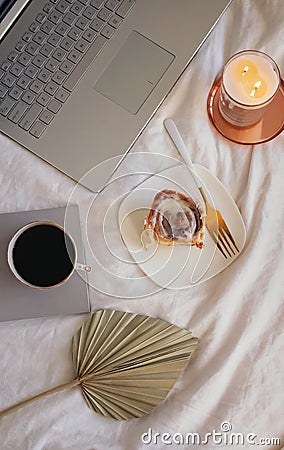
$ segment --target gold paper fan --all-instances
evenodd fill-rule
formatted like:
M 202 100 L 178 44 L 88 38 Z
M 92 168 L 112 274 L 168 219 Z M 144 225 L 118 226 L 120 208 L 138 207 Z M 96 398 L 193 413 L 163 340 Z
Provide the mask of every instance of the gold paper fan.
M 98 413 L 119 420 L 123 420 L 142 416 L 148 413 L 164 399 L 187 364 L 198 343 L 198 339 L 192 336 L 190 331 L 180 328 L 162 320 L 120 311 L 103 310 L 93 314 L 73 337 L 72 346 L 73 361 L 77 377 L 70 382 L 56 387 L 31 398 L 1 412 L 0 418 L 24 405 L 42 397 L 67 388 L 80 385 L 84 397 L 89 407 Z

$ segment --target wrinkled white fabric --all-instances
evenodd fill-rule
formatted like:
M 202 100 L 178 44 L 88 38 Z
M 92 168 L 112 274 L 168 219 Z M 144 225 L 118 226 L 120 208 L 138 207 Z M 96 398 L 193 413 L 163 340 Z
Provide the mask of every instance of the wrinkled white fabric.
M 206 106 L 207 94 L 216 75 L 226 60 L 237 51 L 249 48 L 259 49 L 271 55 L 277 62 L 284 76 L 283 26 L 284 20 L 284 0 L 234 0 L 210 36 L 157 112 L 133 148 L 132 152 L 154 152 L 173 157 L 178 156 L 175 149 L 163 128 L 163 120 L 169 116 L 174 118 L 191 153 L 192 160 L 205 166 L 223 182 L 234 198 L 242 214 L 247 230 L 247 242 L 240 257 L 223 272 L 201 285 L 179 291 L 162 290 L 144 298 L 129 300 L 107 296 L 92 289 L 92 309 L 109 308 L 141 313 L 160 318 L 189 329 L 200 338 L 200 344 L 192 359 L 165 400 L 146 417 L 125 422 L 118 422 L 95 413 L 88 408 L 78 388 L 70 389 L 38 401 L 4 418 L 0 424 L 0 449 L 5 450 L 102 450 L 106 449 L 125 450 L 152 448 L 188 448 L 184 445 L 159 443 L 143 444 L 140 437 L 150 428 L 156 433 L 198 433 L 202 436 L 214 430 L 220 431 L 221 422 L 229 421 L 234 432 L 281 439 L 281 445 L 263 445 L 258 448 L 280 448 L 284 446 L 283 331 L 283 267 L 283 234 L 284 212 L 283 205 L 284 133 L 268 143 L 252 146 L 241 146 L 224 139 L 211 126 L 207 117 Z M 49 388 L 72 379 L 73 373 L 70 346 L 72 336 L 87 317 L 74 316 L 0 323 L 1 385 L 0 410 Z M 5 136 L 0 136 L 0 213 L 66 205 L 74 185 L 71 180 Z M 115 193 L 107 193 L 96 201 L 97 223 L 102 219 L 102 213 Z M 82 187 L 76 194 L 76 201 L 82 205 L 90 201 L 90 194 Z M 211 441 L 191 448 L 226 448 L 225 444 L 215 444 Z M 114 292 L 125 288 L 118 279 L 109 282 Z M 116 195 L 122 194 L 125 187 L 122 180 Z M 110 270 L 120 270 L 118 261 Z M 254 448 L 246 442 L 241 448 Z

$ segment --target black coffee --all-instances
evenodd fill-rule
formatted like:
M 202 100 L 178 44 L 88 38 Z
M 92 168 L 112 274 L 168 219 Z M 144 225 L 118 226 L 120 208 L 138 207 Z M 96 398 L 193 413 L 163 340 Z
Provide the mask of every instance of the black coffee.
M 39 287 L 48 287 L 53 286 L 61 282 L 72 272 L 75 259 L 75 250 L 71 240 L 61 229 L 50 224 L 40 224 L 32 227 L 23 232 L 18 238 L 15 243 L 12 256 L 15 269 L 18 273 L 26 282 Z

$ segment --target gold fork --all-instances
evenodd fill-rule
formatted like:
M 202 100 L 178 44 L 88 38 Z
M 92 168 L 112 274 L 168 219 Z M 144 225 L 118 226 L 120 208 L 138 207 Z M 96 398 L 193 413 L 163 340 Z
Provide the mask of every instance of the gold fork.
M 233 237 L 221 213 L 210 205 L 204 191 L 200 181 L 195 173 L 193 164 L 189 156 L 188 151 L 176 126 L 172 119 L 165 119 L 164 125 L 168 133 L 172 139 L 176 147 L 189 169 L 190 169 L 195 181 L 204 201 L 206 209 L 206 227 L 209 233 L 209 234 L 219 250 L 226 259 L 239 253 L 239 250 Z
M 230 257 L 240 252 L 233 237 L 227 225 L 220 212 L 211 207 L 207 199 L 202 187 L 199 187 L 199 190 L 203 198 L 205 204 L 206 210 L 206 226 L 209 233 L 211 237 L 216 244 L 218 248 L 225 258 Z

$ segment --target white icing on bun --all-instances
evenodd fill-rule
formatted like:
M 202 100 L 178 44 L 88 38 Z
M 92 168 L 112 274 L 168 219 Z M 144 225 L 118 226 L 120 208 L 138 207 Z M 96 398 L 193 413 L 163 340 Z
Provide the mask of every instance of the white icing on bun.
M 144 224 L 144 230 L 153 230 L 153 235 L 161 244 L 166 245 L 179 244 L 196 246 L 202 248 L 204 244 L 203 240 L 205 223 L 202 207 L 192 198 L 173 190 L 164 190 L 157 193 L 153 200 L 149 214 L 145 219 Z

